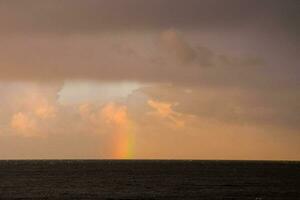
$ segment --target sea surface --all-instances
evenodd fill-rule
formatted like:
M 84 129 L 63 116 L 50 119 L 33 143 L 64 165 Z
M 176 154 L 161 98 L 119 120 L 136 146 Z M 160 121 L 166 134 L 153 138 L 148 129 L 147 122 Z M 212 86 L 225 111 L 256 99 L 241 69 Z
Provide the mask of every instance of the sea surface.
M 192 161 L 134 160 L 130 161 L 120 160 L 42 160 L 39 161 L 29 160 L 27 161 L 0 161 L 0 200 L 5 199 L 47 199 L 51 200 L 60 199 L 105 199 L 109 200 L 120 199 L 126 200 L 137 199 L 145 199 L 149 200 L 160 199 L 188 199 L 211 200 L 223 199 L 232 200 L 300 200 L 300 162 L 280 162 L 240 161 Z

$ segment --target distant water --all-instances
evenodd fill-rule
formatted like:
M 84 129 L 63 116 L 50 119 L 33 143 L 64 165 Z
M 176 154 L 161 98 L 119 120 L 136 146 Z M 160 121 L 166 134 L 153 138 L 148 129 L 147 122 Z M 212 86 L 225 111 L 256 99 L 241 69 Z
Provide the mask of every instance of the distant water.
M 60 199 L 105 199 L 109 200 L 120 199 L 126 200 L 133 199 L 188 199 L 211 200 L 219 199 L 234 200 L 300 200 L 300 162 L 259 162 L 253 161 L 249 162 L 239 161 L 139 161 L 112 161 L 108 160 L 98 161 L 84 161 L 78 160 L 76 161 L 0 161 L 0 199 L 47 199 L 51 200 Z

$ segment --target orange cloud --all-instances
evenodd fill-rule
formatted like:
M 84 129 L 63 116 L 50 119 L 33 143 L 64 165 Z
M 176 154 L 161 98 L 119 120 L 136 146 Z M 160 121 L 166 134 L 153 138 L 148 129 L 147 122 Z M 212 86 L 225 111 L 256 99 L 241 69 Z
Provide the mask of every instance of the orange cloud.
M 102 115 L 106 121 L 106 123 L 113 124 L 119 126 L 123 126 L 127 124 L 129 120 L 128 118 L 127 107 L 125 106 L 119 106 L 113 103 L 111 103 L 107 105 L 102 109 Z
M 154 112 L 150 112 L 150 114 L 156 116 L 160 118 L 166 119 L 170 121 L 177 127 L 184 127 L 185 125 L 185 121 L 181 118 L 181 114 L 177 112 L 172 109 L 172 106 L 177 105 L 175 104 L 165 102 L 161 102 L 152 100 L 148 100 L 148 105 L 155 110 Z
M 29 137 L 36 136 L 37 125 L 36 124 L 35 120 L 34 120 L 28 115 L 24 113 L 20 112 L 12 116 L 11 124 L 10 124 L 13 129 L 16 130 L 16 133 L 25 137 Z
M 54 106 L 47 104 L 42 104 L 44 105 L 39 105 L 35 110 L 36 117 L 37 115 L 38 117 L 43 119 L 52 118 L 56 116 L 56 110 L 55 106 Z

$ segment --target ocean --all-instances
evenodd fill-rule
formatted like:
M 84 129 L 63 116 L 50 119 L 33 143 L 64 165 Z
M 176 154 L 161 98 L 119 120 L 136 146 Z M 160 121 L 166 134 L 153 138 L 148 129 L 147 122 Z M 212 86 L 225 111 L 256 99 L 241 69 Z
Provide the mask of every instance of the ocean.
M 279 162 L 247 161 L 196 161 L 140 160 L 38 160 L 14 161 L 0 161 L 0 199 L 47 199 L 51 200 L 60 199 L 98 199 L 115 200 L 120 199 L 124 200 L 139 199 L 151 200 L 158 199 L 188 199 L 211 200 L 299 200 L 300 198 L 300 162 Z

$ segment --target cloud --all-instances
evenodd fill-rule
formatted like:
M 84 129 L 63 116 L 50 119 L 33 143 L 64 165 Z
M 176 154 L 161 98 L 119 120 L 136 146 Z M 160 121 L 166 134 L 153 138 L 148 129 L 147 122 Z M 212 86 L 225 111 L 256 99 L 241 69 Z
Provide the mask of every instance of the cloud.
M 41 105 L 36 108 L 35 113 L 38 117 L 43 118 L 41 119 L 54 118 L 56 115 L 56 108 L 54 106 L 46 104 L 42 105 Z
M 129 131 L 128 124 L 134 125 L 137 137 L 136 155 L 142 157 L 180 157 L 213 155 L 217 158 L 227 157 L 236 158 L 246 157 L 251 159 L 254 154 L 267 158 L 282 157 L 299 157 L 299 148 L 295 145 L 299 140 L 299 62 L 298 55 L 299 39 L 298 0 L 254 0 L 245 3 L 237 0 L 220 1 L 178 0 L 162 0 L 158 1 L 138 0 L 104 0 L 100 1 L 58 0 L 29 0 L 24 2 L 10 1 L 0 1 L 0 53 L 0 72 L 0 158 L 15 142 L 20 148 L 17 155 L 22 155 L 22 147 L 27 154 L 43 155 L 33 149 L 40 144 L 39 151 L 53 155 L 60 155 L 59 150 L 63 151 L 63 155 L 78 156 L 84 154 L 110 157 L 114 151 L 109 146 L 112 142 L 114 133 Z M 135 82 L 138 86 L 130 85 L 119 87 L 120 82 Z M 256 146 L 255 141 L 263 141 L 256 150 L 250 146 Z M 88 83 L 75 85 L 75 81 Z M 238 138 L 241 144 L 233 143 Z M 58 151 L 54 150 L 53 146 L 59 146 Z M 90 146 L 80 142 L 85 140 Z M 264 143 L 268 150 L 263 151 Z M 71 87 L 64 85 L 65 80 Z
M 280 77 L 270 76 L 267 77 L 267 72 L 272 68 L 266 68 L 259 59 L 234 57 L 222 54 L 222 56 L 208 48 L 188 41 L 176 31 L 170 30 L 166 30 L 161 33 L 145 35 L 126 35 L 120 39 L 118 35 L 100 36 L 72 36 L 65 38 L 41 38 L 37 37 L 33 38 L 26 38 L 26 37 L 6 39 L 0 49 L 4 53 L 0 55 L 0 71 L 1 69 L 0 79 L 7 81 L 41 81 L 48 82 L 68 80 L 76 80 L 117 81 L 135 81 L 144 83 L 155 82 L 164 83 L 169 82 L 181 84 L 236 85 L 251 87 L 263 87 L 272 86 Z M 231 78 L 234 75 L 235 79 Z
M 48 133 L 49 135 L 49 127 L 54 124 L 52 120 L 56 117 L 53 110 L 57 108 L 51 107 L 37 107 L 36 110 L 29 111 L 25 112 L 19 112 L 12 115 L 10 123 L 10 128 L 12 128 L 12 133 L 15 133 L 20 136 L 27 137 L 43 137 L 47 136 Z M 58 130 L 53 130 L 53 132 L 57 131 Z
M 36 136 L 37 126 L 35 121 L 27 115 L 23 113 L 19 112 L 19 113 L 13 115 L 11 122 L 11 127 L 16 130 L 16 133 L 22 135 L 26 137 L 29 137 Z
M 72 34 L 76 33 L 83 34 L 93 34 L 101 32 L 105 32 L 131 30 L 151 30 L 164 29 L 172 27 L 176 29 L 200 29 L 204 30 L 211 29 L 215 31 L 222 31 L 230 29 L 260 29 L 263 31 L 285 28 L 291 33 L 297 30 L 297 25 L 299 20 L 297 9 L 297 0 L 290 0 L 283 2 L 279 0 L 256 0 L 249 2 L 243 2 L 236 0 L 229 0 L 225 2 L 207 0 L 203 1 L 193 0 L 184 1 L 178 0 L 162 0 L 158 1 L 136 0 L 103 0 L 99 1 L 91 0 L 87 0 L 83 2 L 79 0 L 65 0 L 61 1 L 57 0 L 46 0 L 42 2 L 35 0 L 29 0 L 25 2 L 1 2 L 0 13 L 0 24 L 2 28 L 0 34 L 30 34 L 34 33 L 55 34 Z M 255 12 L 255 18 L 252 16 Z
M 277 91 L 258 91 L 235 88 L 214 87 L 210 88 L 198 86 L 196 87 L 186 86 L 188 87 L 173 85 L 162 85 L 158 86 L 152 86 L 141 88 L 139 91 L 144 93 L 159 102 L 177 102 L 177 104 L 171 108 L 172 104 L 161 104 L 151 102 L 151 105 L 157 109 L 159 113 L 168 115 L 173 112 L 185 113 L 185 114 L 217 120 L 226 123 L 234 124 L 273 127 L 295 130 L 295 131 L 299 129 L 299 125 L 300 119 L 296 112 L 299 108 L 299 100 L 300 96 L 299 92 L 286 92 L 283 94 L 278 94 Z M 292 101 L 289 99 L 295 99 Z
M 172 124 L 173 125 L 178 128 L 186 126 L 185 125 L 185 123 L 183 119 L 181 119 L 181 114 L 177 112 L 176 112 L 171 108 L 175 105 L 170 103 L 165 102 L 161 102 L 153 100 L 148 100 L 148 105 L 156 111 L 150 112 L 148 113 L 151 115 L 156 116 L 162 119 L 166 119 L 170 121 Z
M 111 103 L 104 106 L 104 107 L 101 112 L 101 113 L 104 118 L 106 122 L 106 123 L 118 126 L 123 126 L 127 124 L 129 119 L 128 120 L 127 107 L 125 106 L 119 106 L 113 103 Z
M 3 28 L 0 32 L 1 50 L 0 61 L 0 80 L 14 81 L 19 80 L 39 80 L 48 81 L 77 79 L 105 81 L 171 82 L 180 84 L 223 85 L 243 87 L 267 88 L 283 86 L 288 87 L 299 85 L 298 80 L 298 37 L 292 37 L 298 30 L 296 25 L 298 13 L 295 9 L 295 1 L 291 0 L 287 2 L 263 0 L 244 3 L 234 0 L 223 2 L 189 0 L 184 2 L 179 0 L 147 1 L 128 0 L 100 1 L 89 0 L 84 2 L 78 1 L 46 1 L 42 3 L 38 1 L 32 0 L 24 2 L 1 2 L 0 16 L 0 24 Z
M 110 132 L 109 128 L 122 127 L 126 126 L 129 122 L 129 119 L 126 106 L 117 104 L 109 101 L 101 104 L 97 104 L 85 103 L 79 105 L 78 110 L 81 117 L 81 119 L 85 125 L 83 126 L 87 129 L 97 134 L 105 134 L 105 132 Z
M 59 108 L 56 101 L 57 99 L 57 93 L 60 89 L 61 85 L 60 83 L 42 84 L 41 85 L 34 83 L 18 83 L 1 83 L 0 90 L 1 94 L 0 101 L 1 102 L 0 109 L 0 122 L 3 132 L 15 132 L 21 136 L 29 137 L 40 136 L 45 136 L 47 131 L 45 131 L 48 123 L 47 122 L 51 123 L 55 118 Z M 14 130 L 9 131 L 10 128 Z M 39 130 L 44 129 L 41 131 Z
M 168 53 L 176 59 L 181 62 L 190 62 L 194 60 L 196 56 L 196 54 L 194 50 L 184 39 L 179 33 L 174 30 L 168 30 L 161 33 L 161 44 L 164 49 L 165 47 L 166 52 Z
M 269 159 L 276 154 L 279 157 L 299 156 L 299 149 L 296 144 L 299 139 L 299 135 L 296 130 L 267 126 L 260 124 L 254 124 L 248 123 L 242 124 L 236 121 L 232 123 L 220 118 L 210 117 L 197 113 L 192 114 L 186 110 L 180 109 L 180 105 L 189 106 L 190 102 L 185 102 L 181 101 L 178 105 L 171 109 L 172 104 L 153 99 L 160 99 L 162 98 L 152 96 L 148 101 L 148 105 L 153 109 L 151 114 L 135 119 L 142 126 L 138 134 L 141 138 L 139 139 L 138 148 L 139 154 L 151 158 L 188 158 L 215 159 L 224 159 L 224 157 L 234 159 L 254 159 L 259 157 L 262 159 Z M 184 126 L 174 126 L 174 122 L 171 118 L 178 119 L 184 123 Z M 196 107 L 203 107 L 207 105 L 201 103 L 193 104 Z M 171 88 L 168 94 L 172 94 Z M 240 142 L 236 143 L 237 139 Z
M 5 101 L 5 106 L 1 105 L 1 113 L 0 157 L 5 158 L 87 158 L 165 158 L 238 159 L 299 159 L 299 135 L 296 129 L 288 128 L 287 123 L 284 127 L 279 124 L 270 126 L 263 121 L 257 123 L 262 119 L 252 115 L 251 110 L 256 109 L 257 104 L 243 93 L 236 91 L 215 91 L 207 89 L 157 85 L 133 91 L 124 101 L 109 101 L 105 103 L 88 102 L 75 104 L 61 104 L 57 103 L 58 86 L 45 84 L 11 85 L 1 100 L 9 96 L 10 101 Z M 51 107 L 41 114 L 35 112 L 40 106 L 39 99 Z M 268 120 L 277 120 L 278 116 L 272 114 Z M 44 115 L 52 110 L 53 106 L 55 115 Z M 28 99 L 35 99 L 35 104 L 28 104 Z M 17 150 L 9 150 L 10 146 L 14 146 Z M 269 117 L 264 111 L 262 117 Z M 256 123 L 247 123 L 254 119 Z M 233 105 L 228 104 L 235 99 Z M 241 120 L 248 122 L 241 124 Z M 283 98 L 277 101 L 282 102 Z M 239 143 L 234 142 L 239 139 Z

